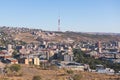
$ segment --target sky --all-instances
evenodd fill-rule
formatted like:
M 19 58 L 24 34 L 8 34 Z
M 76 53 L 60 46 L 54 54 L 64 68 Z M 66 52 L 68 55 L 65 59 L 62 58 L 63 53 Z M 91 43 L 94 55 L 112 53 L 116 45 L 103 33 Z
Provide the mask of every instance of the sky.
M 87 32 L 109 32 L 120 33 L 120 0 L 0 0 L 0 26 L 19 27 L 35 28 L 40 29 L 53 31 L 57 31 L 58 29 L 58 19 L 60 15 L 60 22 L 61 20 L 60 29 L 62 31 L 68 31 Z

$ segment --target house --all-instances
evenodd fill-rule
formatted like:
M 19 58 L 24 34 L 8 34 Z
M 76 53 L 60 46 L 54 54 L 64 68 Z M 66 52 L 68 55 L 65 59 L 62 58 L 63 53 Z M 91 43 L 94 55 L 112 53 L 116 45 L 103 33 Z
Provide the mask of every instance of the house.
M 98 52 L 96 51 L 92 51 L 88 54 L 91 56 L 97 56 L 98 54 Z
M 63 61 L 68 61 L 66 62 L 73 61 L 73 55 L 71 54 L 64 54 L 63 57 Z
M 11 54 L 10 56 L 7 52 L 2 52 L 1 50 L 0 54 L 0 58 L 11 58 Z
M 26 65 L 31 64 L 36 65 L 40 65 L 40 61 L 39 58 L 35 57 L 36 58 L 28 58 L 24 59 L 24 64 L 28 64 Z
M 11 64 L 18 64 L 18 60 L 13 58 L 6 58 L 6 62 L 10 63 Z
M 39 58 L 36 57 L 32 60 L 34 60 L 33 64 L 36 65 L 40 65 L 40 61 Z
M 73 62 L 69 62 L 71 63 L 66 64 L 66 66 L 65 66 L 67 69 L 76 70 L 84 71 L 84 65 L 83 65 L 79 63 Z
M 24 60 L 24 64 L 28 64 L 26 65 L 31 64 L 32 64 L 32 58 L 28 58 L 30 59 L 27 58 L 25 59 Z
M 101 73 L 112 75 L 114 75 L 115 71 L 114 70 L 110 68 L 106 68 L 102 65 L 96 65 L 96 72 Z
M 76 62 L 68 62 L 62 61 L 62 62 L 55 64 L 59 67 L 57 68 L 63 68 L 73 70 L 84 71 L 84 67 L 85 69 L 84 65 Z

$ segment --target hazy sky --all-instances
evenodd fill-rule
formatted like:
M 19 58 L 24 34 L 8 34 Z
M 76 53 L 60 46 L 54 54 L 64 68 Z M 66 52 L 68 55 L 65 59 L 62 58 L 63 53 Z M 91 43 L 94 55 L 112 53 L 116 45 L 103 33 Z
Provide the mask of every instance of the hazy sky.
M 0 0 L 0 25 L 3 26 L 23 27 L 36 28 L 37 28 L 45 30 L 57 30 L 57 21 L 60 14 L 61 22 L 61 30 L 64 31 L 71 31 L 90 32 L 116 32 L 120 33 L 120 0 Z

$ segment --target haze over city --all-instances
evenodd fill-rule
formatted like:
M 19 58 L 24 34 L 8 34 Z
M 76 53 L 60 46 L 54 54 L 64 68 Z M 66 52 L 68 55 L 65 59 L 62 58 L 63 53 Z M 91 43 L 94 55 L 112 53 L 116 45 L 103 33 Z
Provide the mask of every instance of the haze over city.
M 60 15 L 60 27 L 61 31 L 68 31 L 87 32 L 106 32 L 119 33 L 120 25 L 120 0 L 33 0 L 1 0 L 0 3 L 0 26 L 20 27 L 35 28 L 41 29 L 45 30 L 56 31 L 58 30 L 58 19 Z

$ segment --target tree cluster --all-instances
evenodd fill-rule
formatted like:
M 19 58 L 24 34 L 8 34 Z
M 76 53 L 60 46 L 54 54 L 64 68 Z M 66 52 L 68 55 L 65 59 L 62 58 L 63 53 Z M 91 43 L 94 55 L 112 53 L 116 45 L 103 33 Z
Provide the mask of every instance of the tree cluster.
M 112 68 L 113 69 L 117 72 L 120 71 L 120 64 L 116 63 L 113 63 L 109 61 L 100 59 L 96 59 L 92 57 L 90 57 L 90 56 L 85 54 L 85 52 L 84 52 L 79 49 L 75 49 L 73 50 L 74 56 L 74 60 L 80 63 L 87 64 L 89 64 L 91 69 L 95 69 L 96 67 L 96 65 L 101 64 L 106 67 Z

